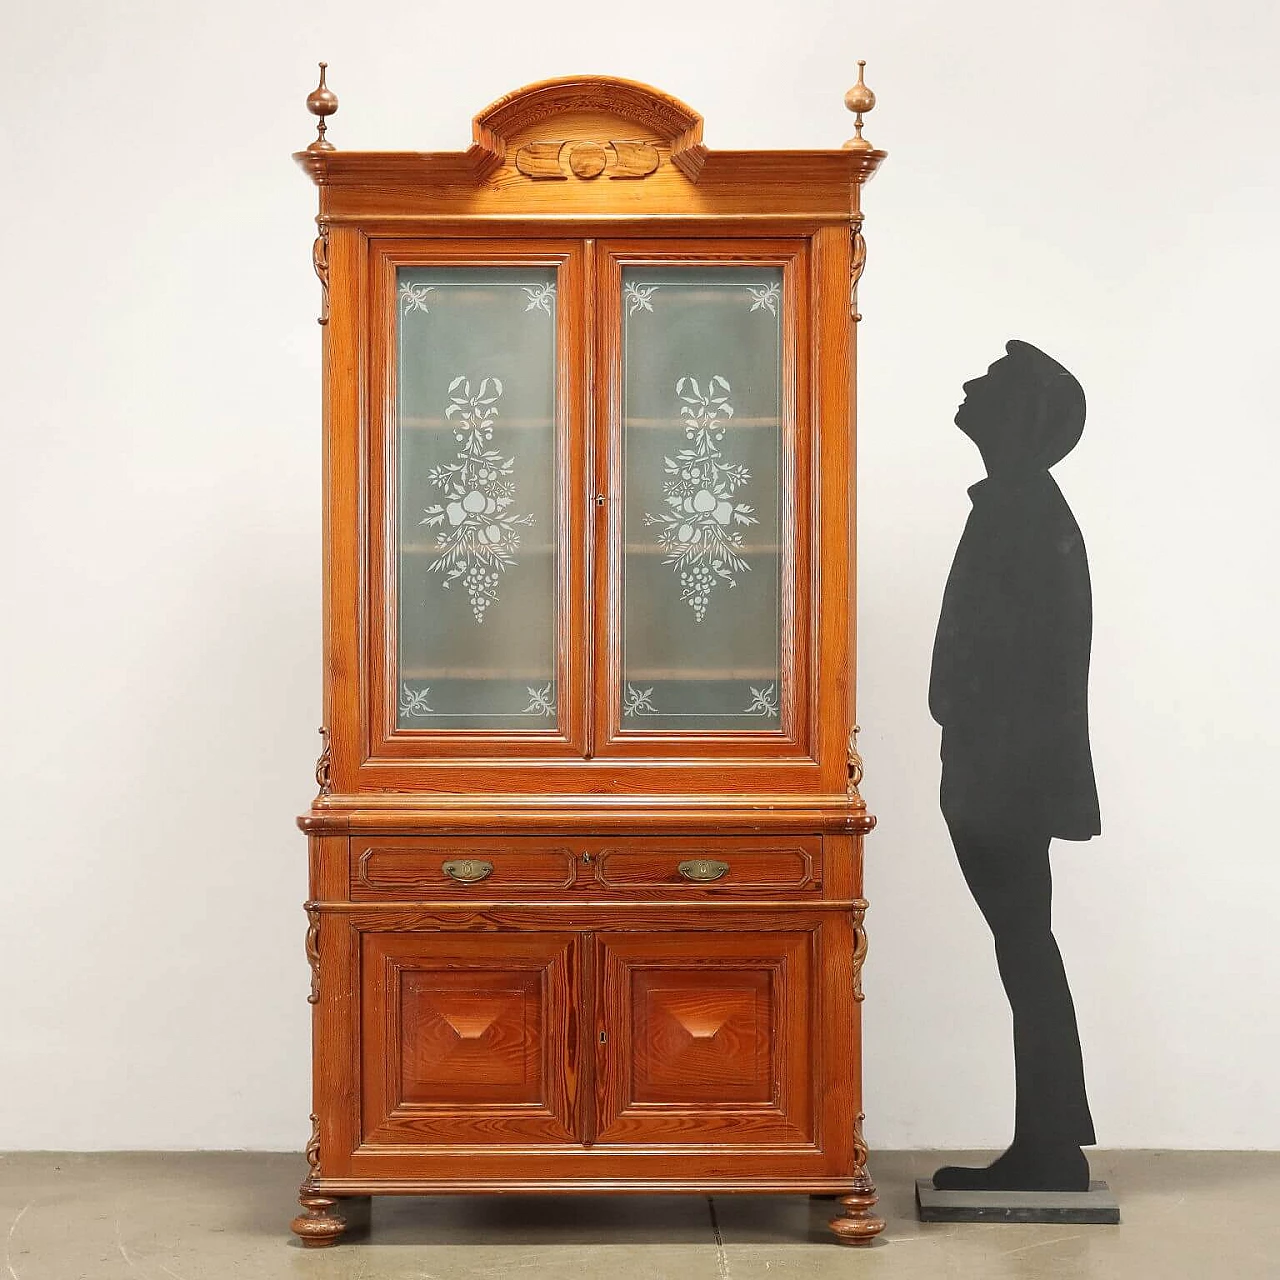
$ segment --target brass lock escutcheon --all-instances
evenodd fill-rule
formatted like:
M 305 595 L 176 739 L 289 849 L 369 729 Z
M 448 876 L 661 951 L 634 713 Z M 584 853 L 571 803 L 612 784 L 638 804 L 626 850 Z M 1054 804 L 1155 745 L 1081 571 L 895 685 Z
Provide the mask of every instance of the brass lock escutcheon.
M 485 879 L 494 871 L 492 862 L 476 859 L 446 860 L 441 867 L 444 874 L 456 881 L 463 883 L 475 883 Z
M 726 875 L 730 868 L 727 862 L 708 859 L 694 859 L 681 862 L 678 866 L 679 874 L 687 880 L 698 882 L 709 882 L 717 880 Z

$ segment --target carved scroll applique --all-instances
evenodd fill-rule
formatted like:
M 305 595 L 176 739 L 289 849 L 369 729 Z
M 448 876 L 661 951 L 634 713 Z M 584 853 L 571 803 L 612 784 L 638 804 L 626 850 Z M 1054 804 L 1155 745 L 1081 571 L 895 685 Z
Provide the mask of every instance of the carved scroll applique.
M 320 1167 L 320 1125 L 318 1116 L 313 1113 L 310 1117 L 312 1128 L 311 1136 L 305 1148 L 305 1158 L 312 1175 L 318 1175 Z
M 862 905 L 855 907 L 853 912 L 854 942 L 852 958 L 852 990 L 854 1001 L 861 1003 L 864 999 L 862 980 L 863 969 L 868 949 L 868 938 L 864 922 L 867 903 L 862 899 Z
M 329 230 L 327 222 L 318 219 L 319 233 L 313 244 L 312 257 L 313 269 L 322 287 L 322 296 L 321 313 L 318 318 L 318 324 L 327 325 L 329 321 L 329 249 L 328 240 Z M 323 129 L 323 120 L 320 125 Z
M 316 1005 L 320 998 L 320 965 L 319 942 L 320 914 L 314 906 L 308 905 L 306 909 L 308 925 L 305 937 L 305 952 L 311 972 L 310 992 L 307 999 L 309 1004 Z
M 315 778 L 320 795 L 330 795 L 332 790 L 331 775 L 332 749 L 328 727 L 322 726 L 318 729 L 322 740 L 322 749 L 315 766 Z
M 861 230 L 861 221 L 859 220 L 852 229 L 850 291 L 850 313 L 853 320 L 858 323 L 862 318 L 857 307 L 857 298 L 858 286 L 866 264 L 866 245 Z

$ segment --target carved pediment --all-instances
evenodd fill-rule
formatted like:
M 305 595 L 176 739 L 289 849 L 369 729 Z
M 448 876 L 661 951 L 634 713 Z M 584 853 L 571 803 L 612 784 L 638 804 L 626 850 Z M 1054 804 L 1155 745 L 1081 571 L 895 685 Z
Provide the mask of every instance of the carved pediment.
M 518 171 L 533 179 L 642 178 L 655 171 L 660 163 L 659 148 L 669 149 L 672 164 L 695 181 L 707 154 L 702 142 L 702 117 L 682 102 L 645 84 L 609 77 L 574 77 L 540 82 L 506 95 L 477 115 L 473 122 L 473 145 L 468 153 L 479 176 L 487 176 L 508 160 L 508 150 L 515 149 L 514 163 Z M 562 118 L 568 128 L 557 136 L 553 124 Z

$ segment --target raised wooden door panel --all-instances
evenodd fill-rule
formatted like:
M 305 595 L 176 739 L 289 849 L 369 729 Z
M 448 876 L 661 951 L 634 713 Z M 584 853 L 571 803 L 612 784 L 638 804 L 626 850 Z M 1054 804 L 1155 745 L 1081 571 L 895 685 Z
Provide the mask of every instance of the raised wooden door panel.
M 813 1144 L 816 1046 L 814 1036 L 816 930 L 721 932 L 683 930 L 667 932 L 597 933 L 598 1025 L 599 1029 L 597 1141 L 602 1144 Z
M 810 494 L 809 240 L 692 240 L 607 242 L 598 247 L 598 362 L 607 375 L 597 381 L 596 417 L 603 503 L 597 515 L 595 578 L 595 750 L 599 756 L 687 758 L 691 761 L 753 759 L 758 765 L 814 758 L 810 704 L 812 505 Z
M 366 1146 L 575 1142 L 579 1134 L 574 1089 L 581 1022 L 578 941 L 574 933 L 529 931 L 524 933 L 368 932 L 361 936 L 362 1145 Z

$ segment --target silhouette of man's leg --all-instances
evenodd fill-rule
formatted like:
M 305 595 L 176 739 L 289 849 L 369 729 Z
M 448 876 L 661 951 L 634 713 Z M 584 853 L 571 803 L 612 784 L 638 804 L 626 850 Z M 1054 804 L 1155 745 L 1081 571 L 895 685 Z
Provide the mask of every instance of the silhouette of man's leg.
M 964 877 L 993 934 L 998 967 L 1012 1010 L 1017 1101 L 1014 1143 L 989 1169 L 946 1168 L 935 1173 L 935 1186 L 994 1189 L 1088 1190 L 1088 1164 L 1079 1148 L 1095 1141 L 1087 1100 L 1074 1007 L 1060 953 L 1051 929 L 1052 881 L 1048 854 L 1050 838 L 1033 834 L 991 833 L 980 824 L 948 818 L 953 842 Z

